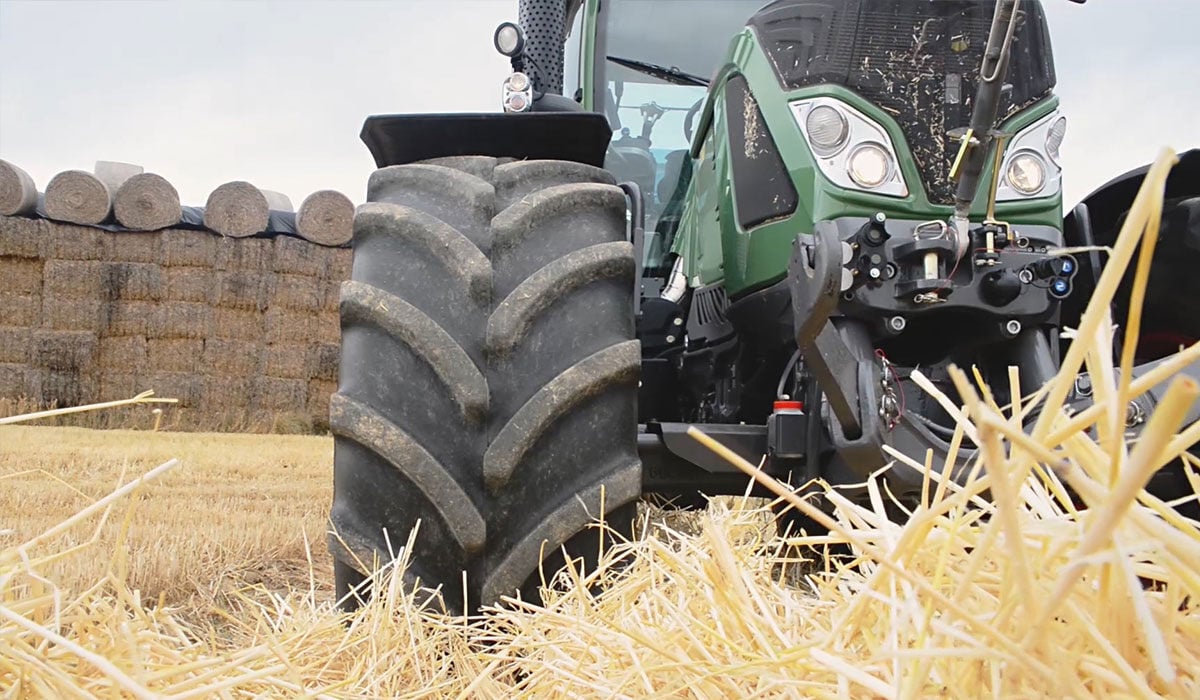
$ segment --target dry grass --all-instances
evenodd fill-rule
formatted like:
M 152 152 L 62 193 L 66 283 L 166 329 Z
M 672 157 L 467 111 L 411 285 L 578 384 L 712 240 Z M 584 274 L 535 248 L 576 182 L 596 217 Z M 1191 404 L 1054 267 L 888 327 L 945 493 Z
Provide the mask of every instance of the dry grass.
M 15 545 L 49 528 L 130 479 L 171 458 L 178 458 L 182 465 L 142 490 L 110 516 L 95 546 L 49 565 L 43 573 L 68 590 L 85 590 L 123 558 L 127 583 L 149 600 L 161 597 L 193 619 L 206 615 L 209 607 L 243 585 L 261 583 L 276 591 L 307 588 L 309 574 L 305 538 L 311 543 L 318 588 L 322 594 L 332 594 L 324 535 L 331 492 L 332 439 L 316 437 L 86 430 L 81 428 L 0 426 L 0 533 L 0 545 Z M 95 521 L 74 528 L 54 546 L 69 546 L 92 538 Z
M 782 540 L 764 526 L 764 513 L 735 499 L 718 501 L 693 521 L 694 535 L 654 524 L 642 538 L 610 548 L 587 576 L 569 569 L 552 576 L 541 606 L 514 601 L 477 619 L 450 618 L 416 606 L 399 586 L 405 559 L 379 575 L 380 596 L 354 616 L 339 615 L 312 582 L 284 592 L 252 591 L 231 595 L 218 633 L 214 621 L 145 603 L 119 567 L 100 574 L 122 539 L 90 544 L 85 552 L 99 561 L 88 577 L 64 581 L 50 575 L 73 540 L 52 536 L 36 546 L 0 546 L 0 690 L 13 697 L 248 697 L 281 696 L 378 697 L 863 697 L 1200 698 L 1200 527 L 1142 490 L 1148 478 L 1163 465 L 1184 455 L 1195 498 L 1200 495 L 1196 460 L 1185 454 L 1200 438 L 1200 424 L 1182 427 L 1185 410 L 1200 397 L 1200 384 L 1173 372 L 1200 358 L 1200 343 L 1186 350 L 1161 372 L 1118 383 L 1110 371 L 1113 322 L 1105 311 L 1114 280 L 1130 262 L 1141 234 L 1154 235 L 1154 197 L 1140 198 L 1095 298 L 1059 377 L 1013 407 L 999 407 L 964 371 L 953 375 L 964 404 L 949 406 L 959 417 L 956 445 L 967 435 L 977 446 L 965 484 L 945 480 L 946 467 L 897 454 L 894 469 L 918 469 L 926 476 L 921 501 L 904 524 L 888 519 L 888 494 L 871 480 L 869 503 L 854 503 L 826 489 L 833 513 L 821 514 L 743 461 L 736 465 L 833 530 L 829 537 Z M 847 542 L 857 558 L 850 566 L 822 558 L 800 578 L 781 574 L 784 553 L 815 552 L 828 541 Z M 1134 442 L 1122 430 L 1125 403 L 1164 381 L 1171 387 Z M 1066 390 L 1081 365 L 1093 373 L 1096 405 L 1077 416 L 1061 411 Z M 257 509 L 241 499 L 214 506 L 229 522 L 208 525 L 249 550 L 277 540 L 235 526 L 230 507 Z M 204 476 L 178 467 L 144 490 L 139 509 L 169 511 L 155 500 Z M 129 459 L 142 470 L 167 453 L 144 454 L 141 434 L 108 454 L 105 482 L 113 483 L 112 462 Z M 200 502 L 207 490 L 257 483 L 262 464 L 179 500 L 175 509 Z M 105 469 L 87 445 L 75 444 L 76 477 Z M 0 434 L 23 437 L 26 456 L 54 449 L 32 431 Z M 232 448 L 208 448 L 243 461 L 261 437 Z M 1163 185 L 1165 156 L 1147 178 L 1151 192 Z M 1031 428 L 1023 418 L 1036 405 L 1042 412 Z M 1136 339 L 1137 318 L 1125 319 L 1128 336 Z M 191 531 L 196 520 L 164 518 Z
M 98 430 L 152 430 L 157 423 L 162 430 L 191 432 L 244 433 L 296 435 L 325 434 L 328 425 L 316 425 L 308 411 L 264 411 L 247 408 L 209 409 L 188 408 L 174 405 L 162 407 L 161 417 L 156 417 L 149 406 L 132 406 L 107 410 L 55 416 L 33 421 L 32 425 L 59 427 L 74 427 Z M 46 404 L 23 397 L 15 398 L 0 398 L 0 417 L 4 417 L 58 409 L 56 404 Z M 212 404 L 236 406 L 245 402 L 240 390 L 236 395 L 213 398 Z

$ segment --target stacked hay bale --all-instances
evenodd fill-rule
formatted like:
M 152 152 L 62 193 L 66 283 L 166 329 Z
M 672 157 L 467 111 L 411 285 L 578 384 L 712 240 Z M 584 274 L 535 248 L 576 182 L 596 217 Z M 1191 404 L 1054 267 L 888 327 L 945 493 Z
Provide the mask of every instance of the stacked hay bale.
M 337 373 L 338 339 L 337 301 L 340 282 L 349 275 L 350 250 L 321 247 L 294 237 L 227 239 L 206 231 L 178 230 L 114 233 L 98 229 L 22 218 L 0 218 L 0 308 L 0 398 L 27 397 L 37 404 L 69 405 L 128 397 L 148 388 L 179 399 L 187 421 L 169 423 L 175 427 L 297 430 L 324 426 Z M 290 415 L 289 426 L 275 425 L 277 417 Z

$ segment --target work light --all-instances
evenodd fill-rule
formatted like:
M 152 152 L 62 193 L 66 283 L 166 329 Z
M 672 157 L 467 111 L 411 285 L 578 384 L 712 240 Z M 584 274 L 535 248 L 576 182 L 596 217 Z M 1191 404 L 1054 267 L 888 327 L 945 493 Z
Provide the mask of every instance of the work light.
M 524 37 L 519 27 L 515 24 L 511 22 L 504 22 L 499 25 L 496 30 L 494 36 L 494 44 L 497 51 L 503 55 L 511 58 L 520 54 L 524 47 Z

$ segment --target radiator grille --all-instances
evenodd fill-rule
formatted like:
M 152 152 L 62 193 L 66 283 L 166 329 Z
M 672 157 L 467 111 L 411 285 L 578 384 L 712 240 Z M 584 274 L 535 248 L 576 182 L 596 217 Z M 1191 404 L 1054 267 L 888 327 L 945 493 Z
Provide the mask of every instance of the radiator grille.
M 953 203 L 954 185 L 947 177 L 958 143 L 946 135 L 951 130 L 968 124 L 978 77 L 978 68 L 986 42 L 995 3 L 989 0 L 781 0 L 767 6 L 751 21 L 785 88 L 793 89 L 821 83 L 839 84 L 852 89 L 896 119 L 914 156 L 925 190 L 932 202 Z M 1049 37 L 1040 3 L 1028 0 L 1022 3 L 1022 20 L 1017 32 L 1007 81 L 1011 86 L 1000 109 L 1004 117 L 1048 95 L 1055 82 Z

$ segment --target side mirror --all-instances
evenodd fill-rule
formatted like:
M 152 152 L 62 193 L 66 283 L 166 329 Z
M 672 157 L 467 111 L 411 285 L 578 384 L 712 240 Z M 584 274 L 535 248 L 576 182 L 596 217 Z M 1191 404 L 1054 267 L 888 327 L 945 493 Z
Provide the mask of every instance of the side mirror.
M 504 22 L 499 25 L 495 31 L 494 38 L 494 44 L 497 51 L 501 54 L 511 59 L 519 57 L 524 50 L 525 40 L 523 33 L 517 24 L 510 22 Z

